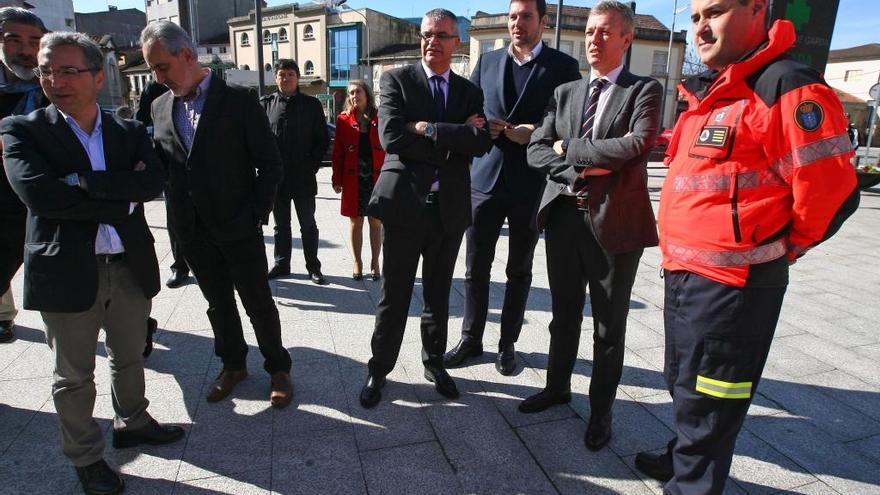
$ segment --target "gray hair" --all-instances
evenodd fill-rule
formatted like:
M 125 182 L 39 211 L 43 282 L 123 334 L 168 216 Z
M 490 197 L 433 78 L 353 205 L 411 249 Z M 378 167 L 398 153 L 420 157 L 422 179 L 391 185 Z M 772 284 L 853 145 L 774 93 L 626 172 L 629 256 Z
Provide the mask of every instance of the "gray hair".
M 41 30 L 44 33 L 49 32 L 40 18 L 31 12 L 25 9 L 17 7 L 5 7 L 0 9 L 0 33 L 6 22 L 16 23 L 34 26 Z
M 86 35 L 81 33 L 73 32 L 51 32 L 42 37 L 40 44 L 40 52 L 47 51 L 58 46 L 76 46 L 80 48 L 87 66 L 89 69 L 98 70 L 103 70 L 104 66 L 104 57 L 100 46 Z
M 589 15 L 599 14 L 618 13 L 623 24 L 622 29 L 623 34 L 627 34 L 634 33 L 634 14 L 632 10 L 628 5 L 616 0 L 602 0 L 590 9 Z
M 154 42 L 159 42 L 161 46 L 171 54 L 175 56 L 179 54 L 181 50 L 188 49 L 195 55 L 197 52 L 194 44 L 188 33 L 175 23 L 168 21 L 154 21 L 147 25 L 141 33 L 140 38 L 141 46 L 145 46 Z
M 454 33 L 457 37 L 459 35 L 458 20 L 456 15 L 452 12 L 446 9 L 441 8 L 437 8 L 429 11 L 424 14 L 423 19 L 429 19 L 435 22 L 439 22 L 445 19 L 447 19 L 451 21 L 455 27 Z

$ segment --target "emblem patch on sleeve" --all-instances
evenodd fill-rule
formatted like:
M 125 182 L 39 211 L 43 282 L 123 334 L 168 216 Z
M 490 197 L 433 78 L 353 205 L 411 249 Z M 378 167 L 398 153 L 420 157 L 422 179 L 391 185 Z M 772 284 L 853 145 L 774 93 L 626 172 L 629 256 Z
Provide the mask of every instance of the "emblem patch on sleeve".
M 702 146 L 722 148 L 726 145 L 729 135 L 730 128 L 726 126 L 704 126 L 695 144 L 697 146 Z
M 799 128 L 808 132 L 817 130 L 823 122 L 824 118 L 824 111 L 820 104 L 811 100 L 805 100 L 798 105 L 794 113 L 794 118 Z

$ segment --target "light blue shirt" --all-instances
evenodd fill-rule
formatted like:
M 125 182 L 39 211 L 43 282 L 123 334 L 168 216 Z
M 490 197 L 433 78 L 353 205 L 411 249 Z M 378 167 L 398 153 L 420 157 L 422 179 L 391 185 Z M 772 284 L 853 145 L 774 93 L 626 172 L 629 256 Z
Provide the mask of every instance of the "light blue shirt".
M 103 144 L 102 125 L 102 115 L 99 107 L 93 131 L 89 134 L 85 132 L 72 117 L 59 111 L 87 153 L 93 171 L 106 171 L 106 167 Z M 95 245 L 95 254 L 112 254 L 121 253 L 125 251 L 121 240 L 115 228 L 106 224 L 99 224 Z
M 173 107 L 173 121 L 179 135 L 188 152 L 191 149 L 200 117 L 203 111 L 211 80 L 211 72 L 209 71 L 203 78 L 196 88 L 194 95 L 182 97 L 175 97 Z

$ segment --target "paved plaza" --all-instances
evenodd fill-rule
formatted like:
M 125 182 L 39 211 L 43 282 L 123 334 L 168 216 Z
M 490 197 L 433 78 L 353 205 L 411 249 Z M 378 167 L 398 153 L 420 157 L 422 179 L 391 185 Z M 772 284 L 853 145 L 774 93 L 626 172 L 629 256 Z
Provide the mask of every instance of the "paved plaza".
M 294 403 L 285 410 L 273 410 L 268 403 L 269 381 L 246 316 L 250 375 L 229 399 L 211 405 L 204 400 L 207 387 L 219 371 L 204 301 L 195 283 L 175 290 L 165 289 L 154 299 L 152 314 L 159 322 L 156 349 L 146 363 L 147 393 L 155 419 L 184 426 L 186 439 L 170 446 L 115 450 L 109 447 L 112 410 L 104 345 L 98 345 L 96 418 L 107 431 L 107 459 L 126 474 L 126 493 L 435 494 L 590 494 L 595 493 L 660 494 L 661 484 L 641 477 L 632 464 L 637 451 L 661 450 L 672 435 L 671 403 L 661 375 L 663 359 L 662 286 L 659 249 L 646 250 L 633 291 L 624 371 L 614 410 L 613 437 L 608 447 L 594 454 L 583 447 L 592 357 L 591 309 L 587 306 L 570 404 L 529 416 L 516 411 L 519 401 L 543 388 L 551 314 L 543 240 L 538 246 L 526 321 L 517 349 L 519 366 L 514 376 L 503 377 L 494 370 L 507 247 L 504 231 L 497 250 L 484 355 L 472 366 L 451 371 L 462 394 L 457 401 L 444 400 L 422 376 L 418 316 L 422 302 L 418 279 L 400 359 L 376 409 L 361 409 L 357 397 L 364 380 L 380 282 L 351 280 L 352 264 L 347 245 L 348 220 L 339 215 L 339 196 L 332 192 L 328 168 L 319 172 L 318 222 L 321 233 L 320 257 L 330 285 L 320 287 L 310 283 L 295 239 L 293 276 L 271 283 L 282 321 L 284 342 L 293 357 Z M 738 443 L 727 494 L 880 494 L 880 288 L 880 188 L 862 193 L 861 207 L 836 236 L 796 263 L 766 370 Z M 59 427 L 51 396 L 53 360 L 45 341 L 39 314 L 23 310 L 17 319 L 17 341 L 0 345 L 0 493 L 79 493 L 75 472 L 61 453 Z M 155 235 L 164 280 L 171 262 L 162 200 L 147 204 L 147 219 Z M 462 246 L 452 286 L 449 346 L 458 341 L 463 311 L 464 250 Z M 652 198 L 656 207 L 663 170 L 649 169 Z M 265 228 L 267 257 L 272 249 L 271 228 Z M 20 304 L 21 273 L 12 284 Z

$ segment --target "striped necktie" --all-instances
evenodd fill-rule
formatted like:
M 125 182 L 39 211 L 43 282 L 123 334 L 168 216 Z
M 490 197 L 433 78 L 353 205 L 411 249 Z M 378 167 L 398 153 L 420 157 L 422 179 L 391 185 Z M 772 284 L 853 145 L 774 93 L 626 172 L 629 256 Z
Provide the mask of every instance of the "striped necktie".
M 608 82 L 606 79 L 600 79 L 595 82 L 589 98 L 586 104 L 586 111 L 585 109 L 583 124 L 581 128 L 581 139 L 587 140 L 592 138 L 595 116 L 599 101 L 600 95 L 602 90 Z

